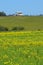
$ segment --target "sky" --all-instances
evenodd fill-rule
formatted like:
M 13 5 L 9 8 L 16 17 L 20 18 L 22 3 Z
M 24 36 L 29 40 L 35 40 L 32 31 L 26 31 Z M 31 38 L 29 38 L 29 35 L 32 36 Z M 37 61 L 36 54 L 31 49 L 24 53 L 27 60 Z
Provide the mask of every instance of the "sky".
M 43 14 L 43 0 L 0 0 L 0 11 L 3 11 L 7 14 L 15 14 L 17 12 L 21 12 L 26 15 L 36 15 Z

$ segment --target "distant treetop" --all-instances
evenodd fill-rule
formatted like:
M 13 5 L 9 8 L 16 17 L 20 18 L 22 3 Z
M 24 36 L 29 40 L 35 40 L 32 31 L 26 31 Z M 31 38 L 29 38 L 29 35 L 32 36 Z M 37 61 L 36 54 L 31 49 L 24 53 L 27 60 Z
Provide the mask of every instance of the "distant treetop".
M 4 12 L 0 12 L 0 16 L 6 16 L 6 13 Z

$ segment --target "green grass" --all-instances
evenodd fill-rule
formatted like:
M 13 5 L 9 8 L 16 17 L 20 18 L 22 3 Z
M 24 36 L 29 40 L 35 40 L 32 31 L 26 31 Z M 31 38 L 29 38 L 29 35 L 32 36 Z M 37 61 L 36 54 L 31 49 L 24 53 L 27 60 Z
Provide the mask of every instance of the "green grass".
M 1 32 L 0 35 L 0 65 L 43 65 L 43 31 L 31 31 L 27 32 Z M 37 44 L 38 42 L 38 46 Z M 24 45 L 24 43 L 25 43 L 25 44 Z
M 40 29 L 43 30 L 43 16 L 10 16 L 6 17 L 0 17 L 0 26 L 9 27 L 7 28 L 11 29 L 16 26 L 22 26 L 26 29 L 23 30 L 36 30 Z
M 0 47 L 0 65 L 43 65 L 43 46 L 34 46 L 34 45 L 24 46 L 24 45 L 20 45 L 18 46 L 18 45 L 15 45 L 13 46 L 13 45 L 7 46 L 7 48 L 5 49 L 3 47 Z M 7 61 L 8 63 L 6 63 Z M 6 63 L 6 64 L 5 64 Z
M 19 35 L 17 32 L 1 32 L 0 35 L 0 65 L 43 65 L 43 31 L 35 31 L 36 30 L 41 29 L 39 30 L 43 30 L 43 16 L 10 16 L 12 17 L 8 16 L 10 17 L 0 17 L 0 26 L 9 27 L 7 28 L 11 29 L 16 26 L 18 26 L 22 27 L 22 26 L 26 29 L 24 30 L 28 32 L 24 33 L 26 32 L 22 33 L 24 32 L 20 33 L 19 31 Z M 30 29 L 31 31 L 29 31 Z M 34 31 L 32 31 L 33 29 Z

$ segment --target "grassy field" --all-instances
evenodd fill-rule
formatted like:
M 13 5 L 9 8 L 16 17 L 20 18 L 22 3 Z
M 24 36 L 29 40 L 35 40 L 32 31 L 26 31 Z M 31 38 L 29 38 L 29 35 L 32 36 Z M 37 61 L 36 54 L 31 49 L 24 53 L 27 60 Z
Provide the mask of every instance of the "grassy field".
M 34 30 L 34 31 L 39 29 L 42 30 L 43 30 L 43 16 L 7 16 L 9 17 L 5 16 L 7 17 L 0 17 L 0 26 L 9 27 L 7 28 L 11 29 L 16 26 L 21 26 L 19 27 L 23 26 L 25 28 L 23 29 L 27 31 L 30 30 Z
M 43 65 L 43 31 L 29 31 L 25 32 L 1 32 L 0 35 L 0 65 Z
M 2 26 L 6 27 L 10 30 L 14 27 L 16 26 L 17 28 L 17 26 L 24 27 L 24 31 L 18 32 L 0 32 L 0 65 L 43 65 L 43 31 L 37 31 L 38 29 L 43 30 L 43 16 L 7 16 L 5 17 L 0 17 L 0 26 Z

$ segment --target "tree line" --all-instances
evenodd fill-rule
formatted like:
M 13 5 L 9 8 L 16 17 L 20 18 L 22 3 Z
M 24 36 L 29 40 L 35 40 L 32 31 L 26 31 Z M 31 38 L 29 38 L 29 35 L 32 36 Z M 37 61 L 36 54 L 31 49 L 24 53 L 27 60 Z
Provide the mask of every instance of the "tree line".
M 0 12 L 0 16 L 14 16 L 14 14 L 7 15 L 4 11 Z M 36 15 L 36 16 L 43 16 L 43 14 Z M 24 16 L 33 16 L 33 15 L 24 15 Z M 35 15 L 34 16 L 35 16 Z

